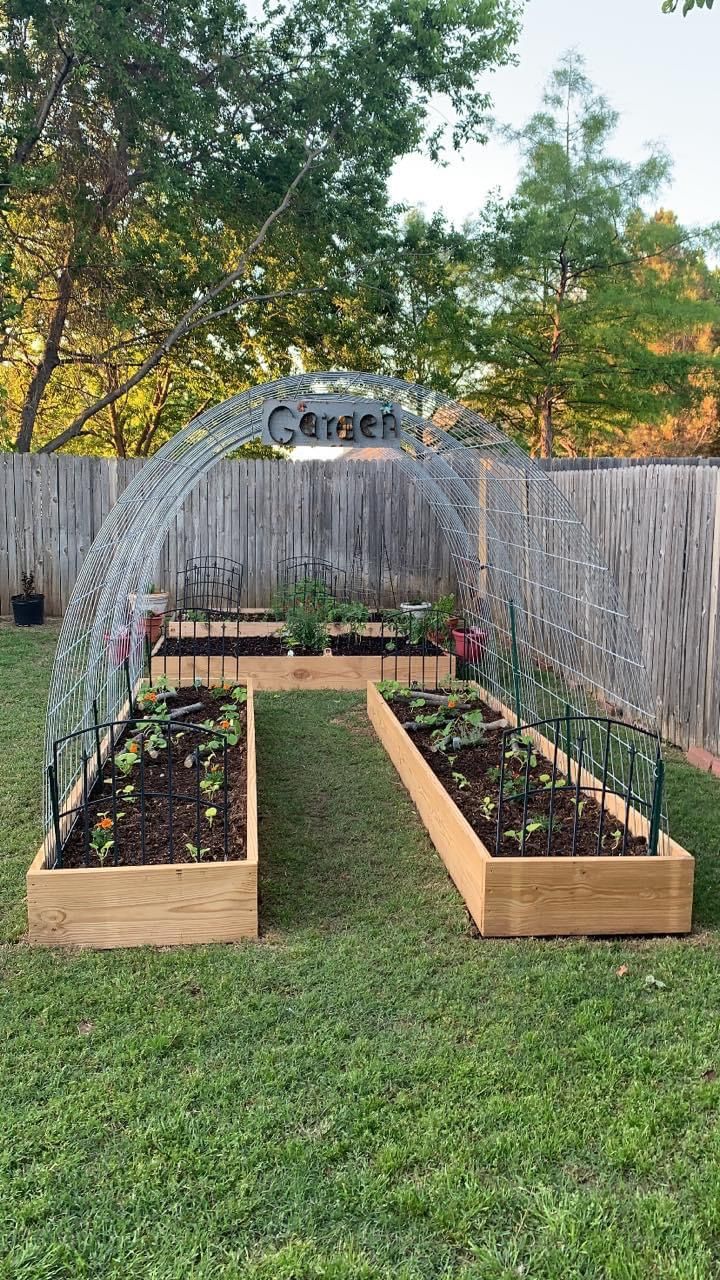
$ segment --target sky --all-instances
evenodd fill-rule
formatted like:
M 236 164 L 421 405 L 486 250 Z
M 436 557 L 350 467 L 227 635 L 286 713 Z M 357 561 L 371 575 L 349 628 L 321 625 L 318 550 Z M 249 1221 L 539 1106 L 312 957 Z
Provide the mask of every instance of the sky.
M 575 48 L 586 58 L 586 73 L 621 116 L 614 140 L 613 153 L 630 162 L 642 159 L 647 142 L 662 142 L 674 161 L 673 180 L 661 195 L 660 204 L 673 209 L 685 225 L 705 225 L 720 220 L 720 8 L 662 15 L 661 0 L 529 0 L 524 13 L 523 32 L 517 47 L 518 66 L 499 69 L 484 81 L 494 100 L 494 113 L 499 122 L 519 126 L 537 109 L 545 81 L 562 52 Z M 469 145 L 442 170 L 419 155 L 404 157 L 395 167 L 390 189 L 393 201 L 423 208 L 428 214 L 441 208 L 456 224 L 477 213 L 489 192 L 499 188 L 505 196 L 511 194 L 517 173 L 517 150 L 492 139 L 487 145 Z

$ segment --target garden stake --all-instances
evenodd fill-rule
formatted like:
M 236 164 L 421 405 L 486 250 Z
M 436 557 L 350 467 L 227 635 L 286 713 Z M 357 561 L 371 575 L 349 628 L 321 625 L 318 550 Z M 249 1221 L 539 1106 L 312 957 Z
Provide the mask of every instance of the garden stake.
M 625 822 L 622 845 L 622 855 L 624 856 L 626 851 L 628 830 L 629 815 L 631 804 L 633 776 L 636 750 L 635 746 L 631 744 L 629 752 L 628 786 L 627 791 L 625 817 Z
M 133 709 L 133 700 L 131 683 L 129 665 L 129 659 L 126 657 L 123 664 L 127 689 L 128 703 L 128 716 L 131 717 Z
M 526 832 L 529 792 L 529 779 L 532 753 L 531 748 L 528 744 L 526 747 L 526 761 L 525 766 L 524 789 L 523 808 L 521 838 L 521 856 L 525 855 Z
M 227 861 L 228 857 L 228 805 L 229 801 L 228 782 L 228 750 L 227 737 L 223 736 L 223 760 L 224 782 L 223 807 L 224 847 L 224 860 Z
M 173 807 L 172 784 L 172 753 L 171 749 L 172 739 L 172 733 L 169 727 L 167 738 L 167 754 L 168 758 L 167 767 L 168 791 L 168 824 L 169 828 L 168 837 L 168 861 L 172 863 L 174 861 L 173 850 Z
M 97 701 L 93 698 L 92 709 L 95 735 L 96 755 L 97 776 L 99 780 L 102 775 L 102 762 L 98 712 Z
M 560 722 L 557 718 L 554 723 L 555 727 L 554 738 L 554 749 L 551 780 L 548 822 L 548 832 L 546 848 L 546 856 L 550 855 L 553 825 L 554 793 L 557 774 L 557 762 L 560 733 Z
M 649 852 L 653 857 L 657 855 L 661 814 L 662 797 L 664 778 L 664 764 L 658 747 L 655 769 L 655 779 L 649 837 Z
M 56 846 L 56 867 L 62 867 L 62 846 L 61 842 L 59 809 L 57 785 L 57 774 L 55 765 L 48 766 L 48 779 Z
M 579 812 L 582 766 L 585 734 L 582 730 L 578 739 L 578 758 L 576 778 L 575 797 L 575 810 L 573 822 L 572 849 L 572 857 L 576 853 L 577 833 L 579 819 Z
M 113 863 L 117 867 L 118 853 L 117 824 L 117 776 L 115 760 L 115 745 L 114 724 L 110 723 L 110 733 L 111 784 L 113 824 Z
M 504 794 L 505 754 L 507 738 L 510 731 L 507 730 L 502 733 L 500 772 L 499 784 L 498 807 L 497 825 L 496 834 L 496 856 L 500 854 L 502 828 L 502 818 Z
M 140 806 L 141 848 L 141 863 L 145 865 L 146 851 L 145 824 L 145 758 L 144 743 L 140 744 L 140 778 L 139 782 L 140 792 L 139 800 Z
M 88 799 L 88 757 L 85 749 L 83 746 L 82 756 L 83 796 L 83 802 L 84 860 L 86 868 L 89 864 L 89 855 L 90 839 L 89 822 Z
M 602 786 L 597 848 L 597 855 L 600 856 L 602 847 L 603 831 L 605 807 L 607 784 L 607 777 L 611 735 L 611 723 L 608 719 L 606 731 L 606 737 L 603 756 Z
M 519 679 L 519 667 L 516 630 L 515 605 L 512 599 L 509 603 L 511 638 L 512 665 L 517 728 L 519 728 L 522 722 L 521 715 L 521 705 Z
M 566 702 L 565 707 L 566 746 L 565 750 L 567 766 L 567 780 L 568 784 L 572 781 L 571 774 L 571 730 L 570 726 L 571 718 L 571 706 Z

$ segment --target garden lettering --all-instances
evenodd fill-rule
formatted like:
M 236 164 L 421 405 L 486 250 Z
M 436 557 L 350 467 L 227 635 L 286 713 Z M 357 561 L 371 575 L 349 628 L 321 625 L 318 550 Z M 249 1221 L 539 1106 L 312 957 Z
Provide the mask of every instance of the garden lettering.
M 366 400 L 318 396 L 310 400 L 291 401 L 267 400 L 263 406 L 262 427 L 263 444 L 289 446 L 306 445 L 371 447 L 380 445 L 400 447 L 401 410 L 399 405 Z

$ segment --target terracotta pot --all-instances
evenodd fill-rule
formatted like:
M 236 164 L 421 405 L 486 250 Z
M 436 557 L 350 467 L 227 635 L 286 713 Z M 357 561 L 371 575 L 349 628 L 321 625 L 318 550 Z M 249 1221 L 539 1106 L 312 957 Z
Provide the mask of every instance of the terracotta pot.
M 163 620 L 162 615 L 152 613 L 145 617 L 144 622 L 145 634 L 152 645 L 158 640 L 161 633 Z
M 456 657 L 462 661 L 479 662 L 484 651 L 487 635 L 481 628 L 472 627 L 466 630 L 453 629 L 452 634 Z
M 124 628 L 114 636 L 106 632 L 104 637 L 106 642 L 111 649 L 113 661 L 118 665 L 122 663 L 130 656 L 131 640 L 131 633 L 130 628 Z

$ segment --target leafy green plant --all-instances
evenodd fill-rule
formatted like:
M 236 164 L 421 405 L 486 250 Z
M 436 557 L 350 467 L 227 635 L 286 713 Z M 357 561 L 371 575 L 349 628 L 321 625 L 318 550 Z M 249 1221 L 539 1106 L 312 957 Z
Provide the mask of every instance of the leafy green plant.
M 137 742 L 130 742 L 126 748 L 115 755 L 114 760 L 115 766 L 123 776 L 127 777 L 139 763 L 139 748 Z
M 98 816 L 98 820 L 94 825 L 89 838 L 89 842 L 102 866 L 115 844 L 114 833 L 114 823 L 108 812 L 101 812 Z M 124 813 L 117 813 L 117 819 L 123 817 Z
M 480 803 L 480 812 L 483 817 L 489 820 L 491 819 L 496 808 L 496 802 L 488 795 L 484 795 Z
M 461 771 L 453 771 L 452 776 L 457 785 L 460 790 L 469 789 L 470 783 L 466 776 Z
M 322 654 L 329 644 L 329 637 L 325 615 L 312 609 L 298 607 L 288 613 L 283 631 L 283 638 L 289 649 L 302 650 L 312 654 Z
M 347 626 L 348 632 L 351 636 L 357 637 L 363 634 L 369 622 L 369 610 L 362 602 L 340 602 L 332 601 L 328 608 L 328 620 L 334 623 L 339 623 Z
M 185 843 L 185 847 L 195 861 L 201 860 L 209 851 L 209 847 L 201 847 L 189 841 Z

